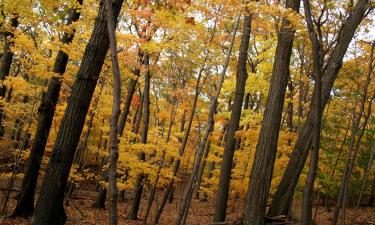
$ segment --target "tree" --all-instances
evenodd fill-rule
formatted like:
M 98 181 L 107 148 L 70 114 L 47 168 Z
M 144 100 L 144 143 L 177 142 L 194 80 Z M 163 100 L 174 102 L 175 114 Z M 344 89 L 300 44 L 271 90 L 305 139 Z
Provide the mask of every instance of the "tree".
M 33 225 L 52 224 L 64 224 L 66 220 L 63 204 L 64 193 L 66 188 L 67 181 L 77 145 L 83 128 L 84 122 L 97 81 L 109 46 L 109 39 L 108 34 L 105 7 L 102 1 L 99 11 L 89 43 L 87 45 L 77 77 L 73 85 L 71 96 L 64 115 L 61 124 L 53 149 L 52 157 L 49 162 L 44 180 L 42 186 L 40 197 L 37 202 L 36 208 L 32 222 Z M 114 24 L 116 24 L 122 6 L 123 0 L 116 0 L 113 4 L 113 12 Z
M 308 225 L 313 224 L 312 217 L 312 195 L 318 167 L 320 144 L 321 120 L 322 111 L 321 107 L 322 87 L 321 81 L 322 69 L 322 65 L 323 57 L 321 53 L 322 51 L 322 45 L 315 30 L 314 25 L 312 18 L 311 8 L 309 0 L 303 0 L 305 16 L 308 29 L 309 36 L 312 43 L 313 75 L 315 81 L 313 98 L 313 105 L 312 105 L 314 113 L 313 118 L 313 128 L 312 147 L 310 159 L 309 169 L 307 177 L 303 194 L 302 207 L 302 225 Z M 317 29 L 320 29 L 320 23 Z
M 143 111 L 144 109 L 143 118 L 143 122 L 142 127 L 143 125 L 141 136 L 141 143 L 146 145 L 147 141 L 148 131 L 149 127 L 150 115 L 150 85 L 151 75 L 149 67 L 149 56 L 146 52 L 146 54 L 144 58 L 146 67 L 147 67 L 147 71 L 145 73 L 145 82 L 143 94 Z M 137 178 L 135 189 L 134 199 L 132 203 L 131 210 L 128 217 L 133 220 L 137 219 L 143 188 L 143 183 L 144 175 L 140 174 Z M 139 153 L 139 160 L 144 161 L 145 161 L 145 154 L 146 153 L 143 152 Z
M 235 132 L 238 130 L 242 107 L 244 95 L 245 85 L 248 75 L 246 66 L 249 44 L 251 29 L 251 22 L 252 18 L 251 13 L 246 5 L 245 9 L 243 25 L 239 56 L 237 65 L 236 78 L 236 87 L 234 97 L 234 102 L 232 107 L 232 111 L 230 119 L 228 126 L 228 130 L 225 141 L 225 145 L 222 164 L 221 165 L 221 170 L 217 196 L 215 206 L 215 211 L 213 219 L 214 222 L 220 222 L 225 221 L 229 189 L 230 179 L 231 175 L 236 138 L 235 137 Z
M 272 77 L 270 83 L 270 88 L 263 117 L 263 120 L 256 149 L 253 167 L 251 171 L 245 210 L 244 224 L 248 225 L 263 224 L 264 220 L 274 164 L 276 155 L 279 132 L 285 95 L 289 74 L 289 67 L 293 44 L 294 34 L 294 29 L 290 27 L 290 20 L 284 19 L 282 27 L 278 34 L 278 40 L 272 72 Z M 286 8 L 289 8 L 296 12 L 299 12 L 300 0 L 288 0 L 286 3 Z
M 310 109 L 303 126 L 300 131 L 288 164 L 283 176 L 279 184 L 268 213 L 270 216 L 281 215 L 287 215 L 288 210 L 294 194 L 294 191 L 308 155 L 312 140 L 312 135 L 311 131 L 313 123 L 313 116 L 314 112 Z M 325 70 L 322 76 L 322 105 L 321 110 L 323 111 L 330 97 L 331 90 L 341 68 L 344 56 L 357 28 L 361 22 L 368 13 L 369 7 L 369 0 L 358 0 L 357 4 L 352 12 L 345 20 L 338 33 L 337 43 L 331 53 L 324 66 Z
M 107 19 L 107 26 L 109 39 L 110 43 L 112 63 L 113 77 L 112 81 L 113 85 L 113 100 L 112 113 L 110 123 L 110 143 L 109 166 L 108 173 L 110 202 L 109 213 L 109 225 L 117 225 L 118 221 L 117 208 L 117 163 L 119 155 L 118 144 L 119 140 L 118 137 L 119 129 L 118 124 L 120 112 L 121 86 L 121 77 L 119 63 L 117 53 L 117 44 L 115 32 L 115 26 L 113 18 L 112 0 L 105 0 L 105 4 Z
M 68 55 L 63 50 L 59 50 L 56 57 L 53 69 L 53 72 L 58 74 L 60 77 L 54 76 L 50 79 L 47 91 L 38 110 L 39 116 L 37 126 L 25 175 L 22 181 L 22 185 L 16 207 L 12 215 L 13 217 L 22 216 L 26 217 L 31 216 L 34 210 L 34 198 L 36 185 L 43 156 L 47 141 L 50 131 L 61 86 L 61 78 L 65 72 L 68 61 Z M 66 25 L 70 25 L 79 19 L 80 13 L 76 8 L 70 10 Z M 64 32 L 61 42 L 67 44 L 73 40 L 74 36 L 74 30 L 73 33 Z M 77 0 L 78 4 L 82 5 L 83 0 Z

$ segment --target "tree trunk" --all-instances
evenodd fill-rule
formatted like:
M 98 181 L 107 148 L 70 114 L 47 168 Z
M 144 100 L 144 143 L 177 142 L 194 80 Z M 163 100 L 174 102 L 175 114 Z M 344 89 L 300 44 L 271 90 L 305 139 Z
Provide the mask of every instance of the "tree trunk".
M 310 3 L 309 0 L 303 0 L 304 8 L 305 15 L 308 28 L 309 36 L 312 43 L 313 72 L 313 75 L 315 80 L 313 102 L 312 108 L 314 113 L 313 117 L 312 144 L 313 146 L 311 151 L 310 158 L 309 170 L 307 176 L 303 193 L 302 206 L 302 212 L 301 219 L 302 225 L 309 225 L 313 224 L 312 217 L 312 207 L 313 197 L 312 199 L 314 184 L 318 168 L 319 153 L 320 147 L 321 118 L 322 116 L 321 104 L 322 88 L 321 80 L 322 62 L 322 58 L 321 52 L 322 46 L 315 31 L 314 23 L 313 23 Z
M 244 225 L 250 225 L 263 224 L 265 216 L 267 203 L 274 165 L 276 155 L 278 138 L 284 102 L 285 95 L 289 74 L 289 67 L 293 44 L 294 34 L 294 30 L 288 27 L 290 21 L 284 20 L 282 29 L 278 34 L 278 44 L 276 49 L 275 58 L 269 92 L 265 109 L 261 128 L 255 154 L 254 163 L 251 171 L 247 196 L 244 220 Z M 292 8 L 297 14 L 299 10 L 300 0 L 288 0 L 286 3 L 286 8 Z
M 108 170 L 109 190 L 109 200 L 110 204 L 109 209 L 109 225 L 118 225 L 118 216 L 117 207 L 118 203 L 117 176 L 117 166 L 119 154 L 118 146 L 119 140 L 119 121 L 120 111 L 121 89 L 121 76 L 117 52 L 117 44 L 115 30 L 116 28 L 113 19 L 113 15 L 112 0 L 105 0 L 105 5 L 107 17 L 107 26 L 110 43 L 113 77 L 112 75 L 113 95 L 113 101 L 111 117 L 110 124 L 110 140 L 109 145 L 110 149 L 109 156 L 109 166 Z
M 312 110 L 310 110 L 305 121 L 304 125 L 301 129 L 298 138 L 284 174 L 279 184 L 268 213 L 270 216 L 283 215 L 287 215 L 289 206 L 294 194 L 294 191 L 308 155 L 312 140 L 312 133 L 311 133 L 313 121 Z M 342 26 L 338 35 L 339 36 L 338 41 L 331 55 L 328 60 L 325 71 L 323 75 L 322 86 L 322 105 L 321 110 L 323 111 L 328 101 L 334 81 L 337 77 L 338 73 L 341 68 L 343 59 L 349 44 L 351 41 L 357 28 L 363 19 L 369 5 L 369 0 L 359 0 L 357 3 L 355 8 L 350 16 L 346 20 Z
M 71 95 L 59 129 L 53 149 L 52 155 L 48 165 L 44 181 L 42 187 L 40 197 L 37 203 L 36 208 L 32 222 L 32 225 L 65 224 L 66 218 L 63 207 L 63 199 L 70 170 L 80 135 L 82 131 L 85 119 L 97 82 L 109 45 L 109 39 L 107 29 L 105 9 L 103 1 L 100 4 L 99 14 L 96 19 L 92 35 L 86 47 L 77 77 L 73 85 Z M 115 0 L 113 3 L 114 19 L 116 24 L 123 0 Z
M 142 145 L 147 143 L 147 139 L 150 113 L 150 83 L 151 77 L 149 65 L 149 56 L 145 55 L 144 59 L 147 70 L 145 74 L 145 83 L 143 95 L 143 107 L 144 111 L 143 120 L 143 128 L 141 136 L 141 141 Z M 140 205 L 141 197 L 142 197 L 143 185 L 144 174 L 139 174 L 136 181 L 134 198 L 131 207 L 130 212 L 128 218 L 132 220 L 135 220 L 139 217 L 137 217 Z M 142 152 L 139 155 L 139 160 L 144 161 L 145 161 L 145 154 L 146 153 Z
M 36 186 L 40 168 L 48 137 L 51 127 L 55 110 L 59 96 L 61 85 L 61 78 L 55 76 L 50 79 L 47 91 L 38 110 L 39 115 L 38 122 L 27 165 L 25 174 L 22 181 L 21 191 L 20 192 L 16 207 L 12 215 L 14 217 L 22 216 L 23 217 L 32 216 L 34 209 L 34 198 Z M 61 50 L 59 50 L 54 63 L 53 71 L 61 76 L 65 73 L 66 66 L 68 61 L 68 55 Z M 75 9 L 72 9 L 67 20 L 67 26 L 79 20 L 80 12 Z M 68 33 L 64 33 L 62 40 L 62 43 L 66 44 L 72 42 L 74 35 L 74 31 L 72 34 Z M 83 0 L 77 0 L 78 4 L 82 5 Z
M 214 222 L 221 222 L 225 221 L 227 204 L 229 189 L 232 166 L 236 140 L 235 136 L 235 132 L 238 130 L 244 96 L 245 85 L 248 75 L 246 67 L 246 63 L 250 38 L 251 28 L 251 16 L 247 7 L 245 13 L 243 24 L 242 35 L 241 39 L 239 56 L 237 65 L 236 84 L 234 102 L 232 106 L 232 111 L 230 120 L 228 126 L 228 132 L 226 136 L 226 142 L 224 150 L 218 189 L 217 197 L 213 219 Z

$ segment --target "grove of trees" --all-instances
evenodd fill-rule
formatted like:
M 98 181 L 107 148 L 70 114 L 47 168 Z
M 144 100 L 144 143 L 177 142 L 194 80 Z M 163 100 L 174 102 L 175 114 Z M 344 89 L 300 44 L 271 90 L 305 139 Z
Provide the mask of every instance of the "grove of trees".
M 373 112 L 375 97 L 375 1 L 369 0 L 160 0 L 2 0 L 0 5 L 0 203 L 1 224 L 57 225 L 70 224 L 171 224 L 240 225 L 289 224 L 375 224 L 375 212 L 375 120 Z

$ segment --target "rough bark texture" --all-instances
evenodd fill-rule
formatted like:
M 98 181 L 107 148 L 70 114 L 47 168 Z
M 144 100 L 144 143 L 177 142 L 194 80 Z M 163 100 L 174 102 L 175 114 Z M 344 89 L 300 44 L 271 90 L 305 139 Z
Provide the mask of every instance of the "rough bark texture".
M 238 130 L 244 96 L 245 85 L 248 75 L 246 67 L 249 44 L 250 39 L 251 27 L 251 21 L 252 19 L 249 11 L 246 8 L 244 18 L 240 48 L 239 56 L 237 66 L 236 81 L 236 85 L 234 97 L 234 102 L 232 106 L 232 111 L 231 116 L 228 127 L 228 132 L 226 138 L 226 142 L 224 150 L 219 182 L 218 191 L 216 200 L 215 209 L 213 220 L 215 222 L 221 222 L 225 221 L 228 196 L 231 174 L 236 140 L 235 136 L 235 132 Z
M 60 77 L 55 76 L 50 79 L 47 91 L 38 110 L 39 115 L 38 122 L 27 165 L 25 174 L 22 181 L 22 185 L 17 204 L 12 216 L 22 216 L 24 217 L 33 215 L 34 205 L 34 200 L 35 190 L 39 173 L 39 171 L 52 123 L 55 110 L 59 96 L 61 85 Z M 53 72 L 59 74 L 61 77 L 65 72 L 66 67 L 68 60 L 68 55 L 61 50 L 59 50 L 54 63 Z M 67 20 L 67 25 L 70 25 L 79 19 L 80 12 L 75 9 L 72 9 Z M 72 33 L 64 33 L 62 40 L 62 43 L 67 44 L 73 40 L 74 36 L 74 32 Z M 77 3 L 82 4 L 83 0 L 77 0 Z
M 264 224 L 267 203 L 274 165 L 276 155 L 279 132 L 283 108 L 286 89 L 289 75 L 289 67 L 293 44 L 294 34 L 294 30 L 287 27 L 289 23 L 286 19 L 278 35 L 278 40 L 269 92 L 265 109 L 263 116 L 263 120 L 256 149 L 254 161 L 250 176 L 244 219 L 244 225 L 256 225 Z M 286 8 L 290 8 L 298 12 L 300 4 L 300 0 L 288 0 L 286 4 Z
M 101 2 L 99 12 L 95 22 L 93 32 L 85 50 L 80 68 L 78 72 L 77 77 L 73 85 L 71 95 L 66 110 L 62 119 L 61 125 L 54 145 L 52 155 L 48 165 L 39 200 L 36 205 L 34 216 L 31 225 L 37 225 L 64 224 L 66 220 L 66 216 L 63 207 L 63 199 L 70 170 L 75 152 L 88 110 L 106 54 L 108 50 L 109 43 L 109 39 L 107 30 L 105 10 L 103 2 Z M 113 3 L 113 16 L 116 24 L 123 0 L 115 0 Z
M 313 118 L 311 109 L 307 116 L 304 124 L 300 132 L 289 162 L 274 197 L 270 208 L 268 212 L 269 216 L 286 215 L 288 210 L 300 175 L 305 164 L 308 153 L 311 146 L 312 138 L 312 131 Z M 369 0 L 359 0 L 357 3 L 355 8 L 350 16 L 345 21 L 338 35 L 338 41 L 325 67 L 326 69 L 323 75 L 322 86 L 322 111 L 323 111 L 328 101 L 333 84 L 338 75 L 339 71 L 341 68 L 343 59 L 349 44 L 351 41 L 357 28 L 363 19 L 369 5 Z
M 145 74 L 145 83 L 143 95 L 143 108 L 144 112 L 143 119 L 143 125 L 141 137 L 141 143 L 145 144 L 147 143 L 148 129 L 150 117 L 150 84 L 151 76 L 149 68 L 149 56 L 145 55 L 144 59 L 145 65 L 147 68 L 147 70 Z M 143 182 L 144 176 L 143 174 L 139 174 L 136 181 L 134 197 L 131 207 L 130 212 L 128 217 L 133 220 L 137 219 L 138 211 L 139 211 L 140 203 L 142 195 L 143 187 Z M 139 153 L 139 160 L 144 161 L 145 161 L 145 154 L 146 153 L 143 152 Z

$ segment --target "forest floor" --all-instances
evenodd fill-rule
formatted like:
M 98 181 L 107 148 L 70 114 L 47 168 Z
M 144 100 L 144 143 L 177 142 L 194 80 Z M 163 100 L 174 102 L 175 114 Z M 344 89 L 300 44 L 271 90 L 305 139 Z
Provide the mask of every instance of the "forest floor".
M 65 208 L 68 218 L 67 224 L 71 225 L 78 224 L 90 224 L 103 225 L 107 224 L 108 218 L 108 211 L 95 209 L 91 207 L 95 199 L 97 193 L 95 190 L 95 186 L 91 184 L 86 184 L 79 187 L 69 200 Z M 194 199 L 192 203 L 186 225 L 207 225 L 211 223 L 214 207 L 214 200 L 209 198 L 209 200 L 204 202 Z M 170 225 L 174 224 L 177 213 L 180 200 L 178 197 L 182 196 L 181 190 L 177 190 L 175 194 L 176 197 L 172 203 L 167 203 L 165 210 L 161 217 L 159 225 Z M 356 224 L 364 225 L 367 224 L 375 224 L 375 208 L 365 207 L 359 210 Z M 121 202 L 119 204 L 119 224 L 128 225 L 143 225 L 142 221 L 131 221 L 126 219 L 127 212 L 129 208 L 129 204 Z M 233 203 L 229 206 L 227 220 L 230 221 L 234 221 L 240 217 L 243 208 L 238 206 L 244 205 L 239 200 L 234 208 Z M 326 225 L 330 224 L 332 213 L 321 207 L 317 214 L 317 224 L 322 225 Z M 30 219 L 7 219 L 5 222 L 3 218 L 0 224 L 5 225 L 21 225 L 30 223 Z M 16 202 L 15 199 L 16 192 L 12 192 L 8 207 L 8 212 L 12 212 Z M 143 197 L 142 206 L 139 215 L 143 215 L 145 206 L 146 206 L 148 193 L 145 191 L 146 197 Z M 351 224 L 353 209 L 347 209 L 347 224 Z M 150 225 L 153 220 L 156 208 L 155 202 L 154 204 L 148 220 Z M 0 182 L 1 186 L 0 199 L 3 199 L 6 183 Z M 298 202 L 294 207 L 294 217 L 299 218 Z M 163 193 L 159 192 L 159 197 L 161 197 Z

